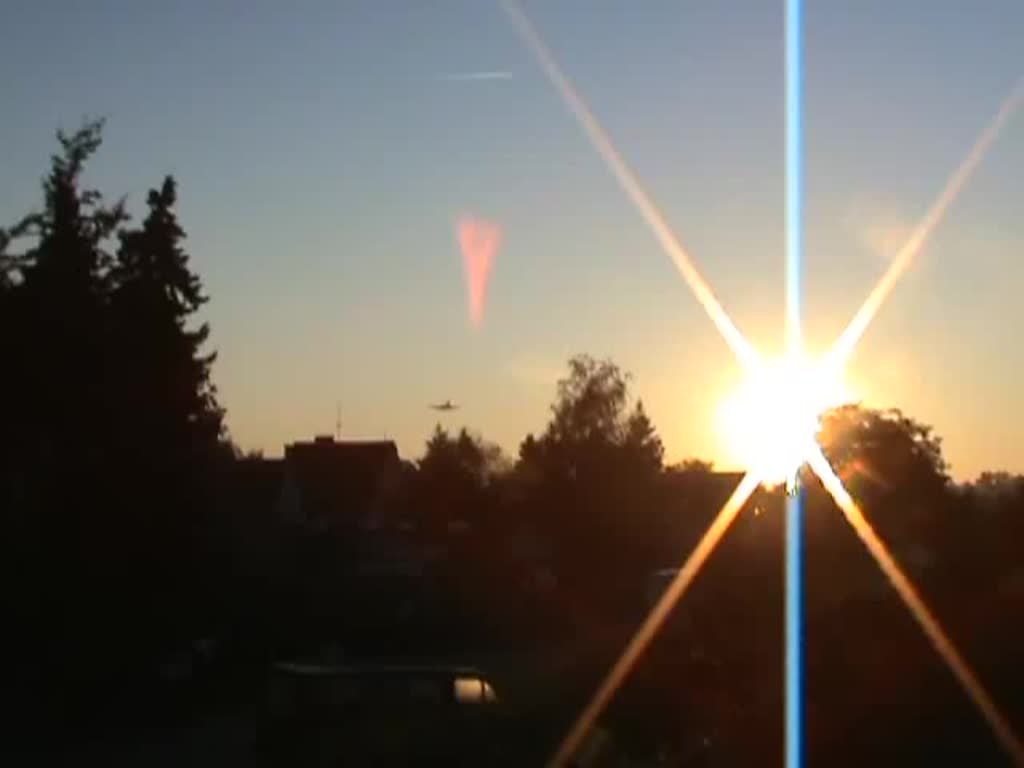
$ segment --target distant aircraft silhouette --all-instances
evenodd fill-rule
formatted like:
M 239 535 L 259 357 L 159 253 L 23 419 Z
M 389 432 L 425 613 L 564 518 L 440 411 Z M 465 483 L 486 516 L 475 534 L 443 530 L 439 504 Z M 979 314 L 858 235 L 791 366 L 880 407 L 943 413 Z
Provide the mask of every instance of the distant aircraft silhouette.
M 429 408 L 437 411 L 441 411 L 445 412 L 457 410 L 460 406 L 454 403 L 449 399 L 440 403 L 430 404 Z

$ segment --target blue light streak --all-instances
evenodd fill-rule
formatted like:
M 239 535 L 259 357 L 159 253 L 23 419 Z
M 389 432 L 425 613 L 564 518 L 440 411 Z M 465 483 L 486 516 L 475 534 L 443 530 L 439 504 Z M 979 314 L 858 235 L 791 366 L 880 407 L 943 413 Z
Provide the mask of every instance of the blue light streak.
M 786 496 L 786 588 L 785 693 L 785 768 L 798 768 L 802 767 L 803 725 L 802 634 L 802 573 L 803 559 L 801 535 L 802 523 L 802 491 L 798 488 Z
M 785 126 L 786 264 L 786 326 L 787 348 L 789 352 L 799 352 L 802 343 L 801 324 L 801 286 L 803 266 L 802 238 L 803 206 L 802 60 L 802 0 L 787 0 L 786 15 Z
M 803 208 L 802 55 L 803 12 L 802 0 L 786 0 L 785 37 L 785 182 L 786 252 L 786 340 L 788 354 L 799 354 L 802 348 L 801 319 L 802 242 Z M 800 768 L 803 764 L 803 586 L 802 491 L 797 479 L 786 499 L 785 586 L 785 768 Z

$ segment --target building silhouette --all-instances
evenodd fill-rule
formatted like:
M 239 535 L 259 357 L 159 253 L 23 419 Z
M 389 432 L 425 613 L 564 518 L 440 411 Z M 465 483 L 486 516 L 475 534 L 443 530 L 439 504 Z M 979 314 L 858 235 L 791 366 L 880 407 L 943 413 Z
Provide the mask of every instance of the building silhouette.
M 398 488 L 401 478 L 402 464 L 394 441 L 341 441 L 329 436 L 319 436 L 311 441 L 299 441 L 285 446 L 278 508 L 282 521 L 322 531 L 351 532 L 368 527 L 373 527 Z

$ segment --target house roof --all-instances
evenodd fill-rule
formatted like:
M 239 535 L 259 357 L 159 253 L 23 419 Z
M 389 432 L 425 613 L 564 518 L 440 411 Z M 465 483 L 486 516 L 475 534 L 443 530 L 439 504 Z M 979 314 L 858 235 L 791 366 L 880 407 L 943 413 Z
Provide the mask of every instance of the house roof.
M 397 447 L 393 441 L 337 441 L 330 437 L 319 437 L 312 441 L 291 443 L 285 447 L 285 462 L 290 483 L 298 493 L 305 516 L 332 517 L 342 511 L 366 514 L 369 506 L 380 493 L 384 479 L 398 471 L 401 465 Z

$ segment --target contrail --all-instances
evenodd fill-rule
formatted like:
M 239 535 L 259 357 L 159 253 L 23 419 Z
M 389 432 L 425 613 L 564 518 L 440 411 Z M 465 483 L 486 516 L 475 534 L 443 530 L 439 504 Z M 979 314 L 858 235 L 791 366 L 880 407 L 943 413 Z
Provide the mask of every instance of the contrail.
M 868 522 L 819 449 L 807 458 L 809 463 L 895 589 L 938 653 L 992 729 L 998 740 L 1017 765 L 1024 766 L 1024 747 L 1017 738 L 1012 728 L 971 670 L 939 623 Z
M 448 82 L 473 82 L 492 81 L 509 80 L 513 79 L 513 74 L 509 71 L 472 71 L 474 72 L 455 73 L 440 75 L 438 79 Z
M 966 156 L 898 253 L 889 267 L 833 346 L 829 354 L 830 363 L 836 367 L 844 366 L 862 335 L 897 282 L 967 182 L 973 172 L 988 152 L 1004 126 L 1024 99 L 1024 76 L 1016 84 L 993 118 L 980 135 Z
M 734 325 L 693 263 L 687 252 L 669 226 L 663 215 L 585 101 L 559 66 L 532 23 L 514 0 L 502 0 L 502 4 L 526 45 L 534 55 L 547 77 L 577 120 L 593 146 L 642 216 L 740 362 L 748 369 L 758 366 L 759 355 Z
M 747 473 L 717 515 L 700 541 L 633 637 L 594 695 L 575 722 L 549 763 L 552 768 L 561 768 L 577 751 L 596 720 L 632 669 L 673 608 L 682 596 L 760 481 L 753 473 Z

